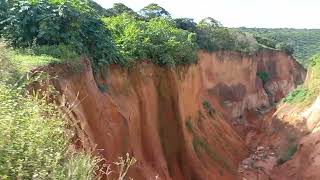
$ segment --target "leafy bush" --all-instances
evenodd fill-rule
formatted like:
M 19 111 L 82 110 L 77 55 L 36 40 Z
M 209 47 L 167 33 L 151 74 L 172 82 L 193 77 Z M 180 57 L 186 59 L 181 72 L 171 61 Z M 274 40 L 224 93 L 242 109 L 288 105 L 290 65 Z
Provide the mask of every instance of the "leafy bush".
M 276 41 L 272 39 L 267 38 L 257 35 L 255 35 L 255 38 L 259 44 L 263 47 L 269 48 L 276 49 Z
M 102 64 L 113 63 L 117 63 L 118 61 L 110 33 L 104 26 L 96 13 L 85 1 L 75 0 L 70 1 L 64 0 L 57 1 L 53 0 L 40 0 L 30 1 L 27 0 L 23 1 L 7 1 L 8 13 L 6 19 L 0 19 L 3 22 L 4 26 L 0 31 L 3 37 L 14 47 L 28 47 L 36 45 L 65 45 L 74 47 L 78 54 L 86 54 L 93 59 L 93 67 L 97 67 Z
M 208 20 L 204 18 L 197 26 L 197 31 L 196 29 L 197 35 L 197 42 L 200 48 L 212 52 L 212 51 L 216 51 L 221 49 L 225 49 L 228 50 L 233 49 L 234 45 L 232 37 L 227 28 L 220 27 L 220 23 L 216 22 L 212 19 Z
M 205 102 L 204 100 L 202 104 L 203 106 L 207 111 L 211 117 L 214 115 L 215 111 L 214 109 L 209 102 L 210 101 L 205 100 Z
M 269 74 L 267 72 L 261 71 L 262 72 L 257 72 L 257 74 L 256 75 L 261 79 L 264 84 L 269 80 Z
M 164 18 L 154 18 L 149 21 L 138 20 L 126 14 L 121 14 L 123 15 L 103 19 L 106 25 L 112 32 L 113 37 L 121 57 L 126 61 L 124 65 L 128 65 L 136 60 L 151 59 L 155 64 L 162 65 L 171 65 L 192 63 L 196 61 L 196 51 L 195 34 L 176 28 L 174 23 L 168 19 Z
M 276 49 L 278 49 L 285 52 L 290 55 L 291 55 L 295 52 L 294 51 L 293 47 L 289 44 L 282 42 L 281 42 L 276 45 Z
M 290 144 L 287 150 L 287 151 L 280 155 L 279 159 L 277 160 L 277 164 L 280 165 L 291 159 L 291 158 L 296 152 L 298 148 L 297 144 L 292 144 L 294 143 Z
M 197 23 L 193 21 L 195 20 L 188 18 L 176 18 L 178 19 L 174 19 L 175 23 L 176 23 L 176 27 L 178 28 L 192 32 L 196 32 L 196 27 Z
M 248 33 L 244 33 L 240 31 L 230 30 L 232 31 L 228 30 L 230 31 L 232 36 L 234 40 L 234 49 L 232 49 L 239 52 L 243 52 L 246 53 L 251 54 L 259 50 L 259 46 L 257 41 L 254 36 Z
M 231 30 L 222 26 L 220 23 L 212 18 L 205 18 L 197 24 L 195 32 L 197 33 L 197 42 L 200 48 L 209 51 L 209 52 L 221 50 L 229 50 L 243 52 L 248 53 L 252 53 L 258 50 L 258 46 L 255 38 L 249 35 L 236 30 Z
M 189 131 L 193 133 L 193 126 L 191 117 L 188 117 L 185 123 L 186 126 L 188 130 Z

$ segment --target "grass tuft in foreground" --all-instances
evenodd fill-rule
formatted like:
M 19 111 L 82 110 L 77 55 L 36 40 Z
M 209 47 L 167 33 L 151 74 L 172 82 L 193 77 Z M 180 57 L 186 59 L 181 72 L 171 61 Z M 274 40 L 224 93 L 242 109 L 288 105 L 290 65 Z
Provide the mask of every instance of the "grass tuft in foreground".
M 0 109 L 0 179 L 95 179 L 95 170 L 98 170 L 98 164 L 100 160 L 91 156 L 90 154 L 73 152 L 68 149 L 70 142 L 64 131 L 65 123 L 56 106 L 52 104 L 48 104 L 44 99 L 39 96 L 30 96 L 26 91 L 26 86 L 30 79 L 23 73 L 27 71 L 32 67 L 42 65 L 52 61 L 51 57 L 30 55 L 22 55 L 15 52 L 14 54 L 3 47 L 0 47 Z

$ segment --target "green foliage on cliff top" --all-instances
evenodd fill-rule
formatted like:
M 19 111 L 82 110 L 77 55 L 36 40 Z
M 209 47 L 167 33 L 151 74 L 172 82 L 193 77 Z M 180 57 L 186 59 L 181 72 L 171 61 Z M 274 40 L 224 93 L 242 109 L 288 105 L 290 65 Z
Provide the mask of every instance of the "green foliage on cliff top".
M 260 50 L 265 48 L 282 50 L 290 54 L 294 51 L 287 43 L 279 43 L 273 44 L 273 40 L 268 40 L 234 29 L 225 28 L 219 22 L 212 18 L 205 18 L 196 24 L 192 19 L 184 18 L 172 19 L 169 12 L 162 7 L 154 3 L 146 6 L 139 11 L 135 12 L 123 4 L 117 2 L 111 9 L 104 9 L 98 4 L 90 0 L 28 0 L 18 1 L 0 0 L 0 36 L 6 40 L 13 48 L 26 48 L 42 46 L 47 46 L 47 52 L 42 50 L 42 55 L 47 54 L 51 56 L 51 50 L 58 46 L 65 46 L 70 48 L 72 52 L 82 55 L 86 55 L 91 59 L 94 70 L 99 70 L 100 67 L 107 64 L 118 64 L 127 65 L 138 59 L 149 59 L 156 64 L 163 65 L 169 65 L 193 63 L 196 62 L 196 53 L 197 49 L 201 49 L 212 52 L 213 51 L 226 50 L 237 51 L 252 54 Z
M 5 15 L 0 15 L 0 34 L 13 48 L 27 48 L 31 46 L 43 46 L 41 45 L 52 46 L 63 45 L 68 46 L 77 51 L 78 54 L 84 54 L 88 56 L 92 59 L 92 65 L 95 67 L 105 64 L 118 63 L 116 52 L 110 33 L 104 26 L 97 11 L 91 8 L 87 1 L 73 0 L 69 1 L 65 0 L 37 0 L 11 1 L 1 0 L 1 4 L 7 6 Z
M 195 34 L 181 29 L 176 28 L 174 23 L 169 19 L 160 17 L 158 18 L 154 18 L 148 21 L 139 20 L 127 14 L 123 14 L 115 17 L 104 18 L 103 20 L 107 28 L 111 29 L 112 35 L 120 55 L 126 62 L 128 64 L 138 59 L 141 60 L 149 59 L 154 63 L 160 65 L 165 65 L 186 64 L 196 62 L 196 50 L 197 46 L 195 42 Z

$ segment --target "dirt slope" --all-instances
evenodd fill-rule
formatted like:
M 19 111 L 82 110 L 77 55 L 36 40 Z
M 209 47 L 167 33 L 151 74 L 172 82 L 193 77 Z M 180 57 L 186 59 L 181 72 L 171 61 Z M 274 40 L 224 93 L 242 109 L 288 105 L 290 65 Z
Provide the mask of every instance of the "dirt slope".
M 255 153 L 251 154 L 246 160 L 241 163 L 242 175 L 245 179 L 251 179 L 262 180 L 266 179 L 277 180 L 318 180 L 320 176 L 319 168 L 320 164 L 319 153 L 320 155 L 320 148 L 319 144 L 320 140 L 319 124 L 320 120 L 320 98 L 319 95 L 310 104 L 302 101 L 293 103 L 280 103 L 279 105 L 263 115 L 263 118 L 261 126 L 264 130 L 261 132 L 255 132 L 255 138 L 250 139 L 251 144 L 259 144 L 261 147 L 268 148 L 265 152 L 266 157 L 261 159 L 255 160 L 252 158 Z M 308 70 L 308 74 L 304 86 L 317 86 L 318 78 L 318 65 Z M 273 161 L 291 154 L 285 161 Z M 316 91 L 313 93 L 320 93 Z
M 106 70 L 102 70 L 96 78 L 100 87 L 107 87 L 106 92 L 100 91 L 94 78 L 92 70 L 87 60 L 82 61 L 85 67 L 81 73 L 65 75 L 54 82 L 55 87 L 65 96 L 67 106 L 73 106 L 70 115 L 83 131 L 79 131 L 76 138 L 81 139 L 76 144 L 80 146 L 93 149 L 111 162 L 128 152 L 135 157 L 138 161 L 128 174 L 135 179 L 154 179 L 158 177 L 162 179 L 183 179 L 190 180 L 213 179 L 239 179 L 237 168 L 239 163 L 248 155 L 249 151 L 243 138 L 247 135 L 251 126 L 255 124 L 253 116 L 257 116 L 257 112 L 265 109 L 285 95 L 304 79 L 305 71 L 292 57 L 277 51 L 265 51 L 255 55 L 249 56 L 238 53 L 221 51 L 216 53 L 198 52 L 199 59 L 198 64 L 169 68 L 159 67 L 144 61 L 127 70 L 118 66 L 111 66 Z M 268 81 L 264 84 L 256 74 L 262 71 L 269 75 Z M 52 67 L 51 74 L 59 74 L 57 67 Z

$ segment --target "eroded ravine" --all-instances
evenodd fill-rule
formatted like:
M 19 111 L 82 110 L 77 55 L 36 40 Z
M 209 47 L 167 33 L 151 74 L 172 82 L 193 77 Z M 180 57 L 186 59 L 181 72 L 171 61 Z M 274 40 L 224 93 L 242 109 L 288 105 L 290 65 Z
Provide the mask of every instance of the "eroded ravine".
M 142 62 L 137 64 L 129 70 L 115 65 L 110 66 L 108 70 L 102 70 L 94 79 L 92 70 L 87 60 L 82 61 L 85 67 L 81 73 L 64 75 L 53 83 L 57 89 L 63 94 L 67 101 L 76 104 L 72 109 L 72 117 L 78 121 L 83 133 L 79 132 L 78 138 L 81 139 L 82 146 L 91 148 L 111 162 L 128 152 L 137 159 L 137 163 L 130 169 L 129 176 L 135 179 L 148 179 L 158 177 L 162 179 L 198 179 L 239 179 L 238 165 L 249 156 L 251 148 L 257 148 L 263 136 L 259 128 L 263 127 L 265 114 L 269 114 L 273 111 L 270 107 L 304 81 L 305 71 L 291 56 L 281 52 L 267 50 L 251 56 L 234 52 L 222 51 L 214 53 L 198 52 L 199 59 L 197 64 L 180 66 L 174 68 L 162 67 L 146 62 Z M 268 81 L 263 84 L 262 80 L 257 76 L 257 72 L 263 72 L 268 74 Z M 107 92 L 102 92 L 96 85 L 107 87 Z M 59 74 L 59 70 L 54 67 L 52 73 Z

